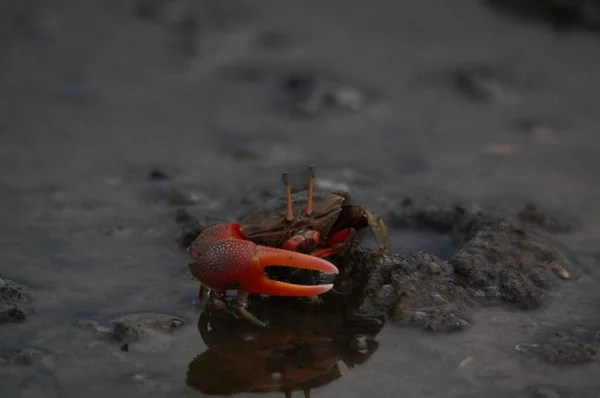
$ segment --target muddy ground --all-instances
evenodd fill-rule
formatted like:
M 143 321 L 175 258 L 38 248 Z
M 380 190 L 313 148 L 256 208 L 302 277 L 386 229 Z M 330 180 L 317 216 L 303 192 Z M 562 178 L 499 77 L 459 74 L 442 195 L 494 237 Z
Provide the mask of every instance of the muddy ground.
M 600 299 L 600 189 L 598 185 L 599 64 L 598 1 L 483 1 L 363 2 L 305 1 L 300 3 L 228 1 L 61 1 L 51 3 L 33 0 L 4 5 L 0 14 L 0 110 L 0 382 L 3 396 L 20 397 L 189 397 L 226 394 L 282 396 L 307 392 L 320 397 L 426 397 L 599 397 Z M 289 171 L 294 187 L 304 187 L 306 165 L 316 164 L 318 189 L 348 189 L 357 203 L 366 204 L 390 223 L 392 254 L 378 254 L 371 239 L 333 259 L 341 270 L 334 291 L 323 296 L 321 305 L 300 300 L 253 299 L 251 310 L 273 326 L 264 331 L 219 312 L 199 313 L 195 305 L 197 282 L 190 277 L 183 247 L 207 223 L 236 219 L 250 205 L 282 193 L 281 172 Z

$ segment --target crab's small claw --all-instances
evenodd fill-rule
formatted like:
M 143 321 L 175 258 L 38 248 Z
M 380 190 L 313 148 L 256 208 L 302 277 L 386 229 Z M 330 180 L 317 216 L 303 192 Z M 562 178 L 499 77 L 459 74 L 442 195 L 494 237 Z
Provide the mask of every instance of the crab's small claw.
M 252 293 L 276 296 L 315 296 L 329 291 L 333 286 L 332 284 L 316 285 L 299 285 L 272 280 L 266 277 L 265 267 L 278 265 L 304 269 L 315 270 L 330 274 L 337 274 L 338 270 L 334 265 L 327 261 L 314 256 L 286 250 L 257 245 L 247 240 L 232 238 L 229 238 L 212 242 L 204 247 L 204 251 L 197 256 L 190 265 L 191 272 L 199 281 L 211 288 L 224 290 L 231 289 Z
M 390 252 L 391 248 L 390 244 L 389 233 L 388 227 L 381 217 L 377 215 L 368 209 L 365 208 L 365 216 L 367 219 L 368 224 L 372 231 L 377 243 L 381 250 L 385 252 Z

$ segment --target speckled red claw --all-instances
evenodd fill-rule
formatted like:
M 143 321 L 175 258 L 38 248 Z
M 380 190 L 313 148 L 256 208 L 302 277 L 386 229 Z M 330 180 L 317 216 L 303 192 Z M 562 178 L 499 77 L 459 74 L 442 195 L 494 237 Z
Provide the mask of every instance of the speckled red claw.
M 338 269 L 331 263 L 318 257 L 291 251 L 257 245 L 250 241 L 240 239 L 230 238 L 215 242 L 206 246 L 204 253 L 191 266 L 191 271 L 196 278 L 209 287 L 215 289 L 235 289 L 239 291 L 276 296 L 315 296 L 329 291 L 333 286 L 332 284 L 316 285 L 299 285 L 268 279 L 265 273 L 265 268 L 269 266 L 284 266 L 318 271 L 330 274 L 338 274 Z

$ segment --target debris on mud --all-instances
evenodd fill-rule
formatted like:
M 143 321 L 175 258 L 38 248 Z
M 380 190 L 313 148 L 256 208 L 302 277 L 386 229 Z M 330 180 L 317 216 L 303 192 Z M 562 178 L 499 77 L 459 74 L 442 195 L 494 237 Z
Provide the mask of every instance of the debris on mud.
M 558 132 L 562 132 L 568 130 L 568 128 L 564 122 L 554 121 L 549 122 L 537 119 L 538 118 L 523 117 L 525 118 L 518 118 L 511 121 L 511 130 L 520 135 L 534 138 L 541 142 L 547 142 L 553 138 Z
M 331 81 L 325 81 L 310 73 L 299 74 L 290 74 L 283 82 L 283 87 L 288 96 L 290 107 L 295 114 L 307 116 L 316 116 L 328 110 L 336 111 L 357 112 L 365 108 L 367 101 L 367 97 L 354 87 Z
M 527 88 L 527 84 L 519 78 L 495 66 L 484 64 L 479 65 L 458 65 L 452 72 L 451 77 L 454 88 L 461 94 L 472 101 L 479 102 L 485 102 L 496 101 L 506 103 L 513 103 L 519 98 L 519 91 Z
M 163 26 L 168 34 L 173 49 L 178 53 L 188 56 L 196 56 L 203 41 L 210 34 L 243 22 L 248 18 L 250 9 L 242 2 L 233 0 L 223 1 L 206 0 L 198 2 L 192 2 L 184 0 L 138 0 L 134 5 L 133 14 L 138 18 Z
M 525 354 L 531 357 L 536 357 L 545 362 L 552 364 L 580 364 L 593 361 L 597 359 L 598 347 L 589 343 L 593 342 L 594 338 L 587 338 L 561 332 L 552 333 L 549 338 L 544 338 L 542 343 L 536 344 L 523 343 L 516 346 L 516 350 Z M 585 340 L 591 341 L 587 343 Z
M 170 187 L 166 192 L 167 200 L 170 205 L 175 207 L 180 206 L 188 206 L 193 205 L 197 202 L 196 198 L 192 195 L 174 187 Z
M 341 313 L 334 315 L 328 313 L 292 312 L 285 306 L 270 305 L 268 315 L 269 329 L 259 328 L 243 320 L 226 315 L 220 311 L 209 311 L 201 314 L 198 324 L 199 332 L 208 348 L 189 363 L 186 381 L 189 387 L 210 395 L 228 395 L 247 392 L 267 392 L 280 391 L 287 395 L 295 391 L 302 391 L 310 397 L 310 390 L 326 385 L 342 377 L 339 366 L 340 361 L 350 368 L 366 363 L 379 346 L 375 339 L 385 323 L 380 319 L 355 317 L 346 319 Z
M 22 292 L 22 288 L 4 279 L 0 278 L 0 324 L 7 322 L 22 321 L 26 319 L 28 315 L 32 312 L 31 308 L 27 305 L 28 301 Z
M 7 366 L 16 366 L 29 365 L 34 363 L 38 359 L 46 355 L 45 353 L 37 349 L 29 348 L 24 348 L 16 351 L 5 353 L 0 354 L 0 367 Z
M 150 171 L 147 176 L 147 179 L 151 181 L 163 181 L 170 180 L 170 176 L 160 169 L 155 168 Z
M 518 214 L 519 219 L 524 222 L 532 224 L 551 233 L 566 233 L 572 231 L 573 227 L 571 223 L 561 220 L 555 216 L 550 215 L 542 211 L 533 203 L 527 203 L 523 209 Z
M 600 27 L 600 2 L 596 0 L 576 0 L 572 1 L 556 0 L 486 0 L 485 4 L 495 11 L 512 14 L 520 17 L 542 21 L 547 23 L 553 28 L 557 30 L 572 29 L 582 29 L 591 30 L 597 32 Z
M 129 315 L 112 321 L 106 326 L 94 321 L 81 321 L 77 324 L 80 328 L 93 330 L 97 336 L 120 344 L 121 351 L 128 351 L 130 344 L 138 342 L 144 337 L 155 337 L 162 334 L 169 334 L 184 325 L 184 321 L 178 318 L 169 315 L 152 313 L 142 313 Z
M 531 398 L 560 398 L 560 394 L 554 390 L 549 388 L 536 388 L 533 392 L 531 396 L 533 397 Z

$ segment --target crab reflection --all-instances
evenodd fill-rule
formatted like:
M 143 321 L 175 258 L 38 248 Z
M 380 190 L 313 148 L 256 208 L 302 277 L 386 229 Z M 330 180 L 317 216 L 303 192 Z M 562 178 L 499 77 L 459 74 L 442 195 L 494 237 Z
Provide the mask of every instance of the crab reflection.
M 375 338 L 384 325 L 383 319 L 355 317 L 351 319 L 341 314 L 321 313 L 299 313 L 289 308 L 270 309 L 269 328 L 260 328 L 250 323 L 219 311 L 206 311 L 201 314 L 198 324 L 199 331 L 208 348 L 189 363 L 186 381 L 188 386 L 208 395 L 233 395 L 243 393 L 262 393 L 279 391 L 291 398 L 293 391 L 302 391 L 305 398 L 309 398 L 311 389 L 326 385 L 341 377 L 339 362 L 350 368 L 365 363 L 378 348 Z

